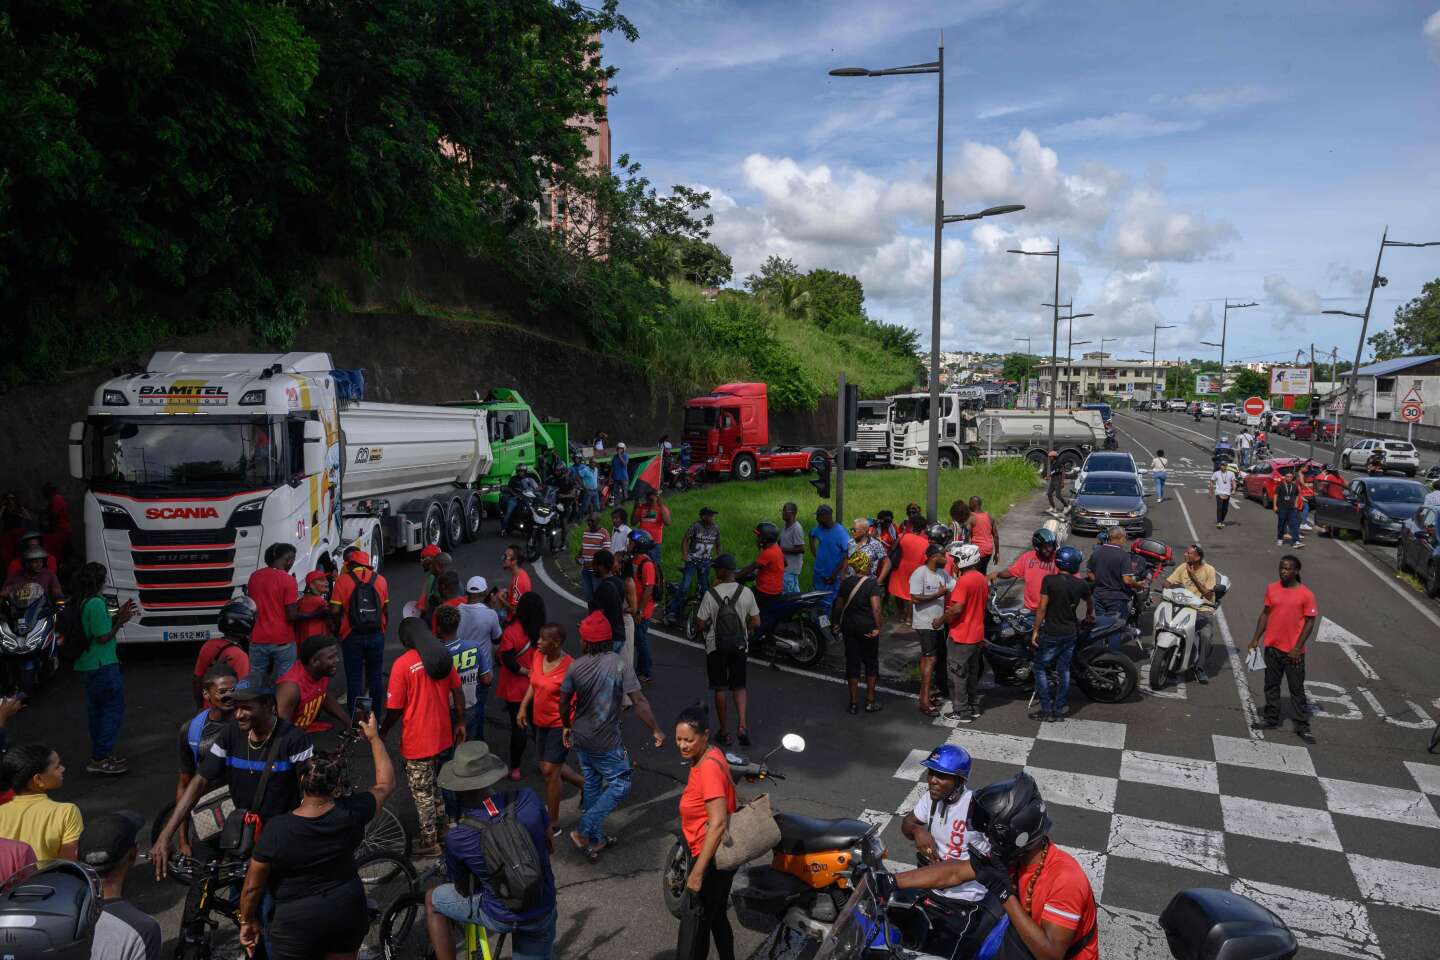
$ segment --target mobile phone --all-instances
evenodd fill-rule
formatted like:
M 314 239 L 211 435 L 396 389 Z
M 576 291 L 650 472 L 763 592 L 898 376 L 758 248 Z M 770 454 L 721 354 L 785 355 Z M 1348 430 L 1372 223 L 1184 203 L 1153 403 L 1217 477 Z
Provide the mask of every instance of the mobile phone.
M 355 697 L 354 708 L 355 718 L 358 720 L 368 719 L 372 713 L 373 701 L 369 695 Z

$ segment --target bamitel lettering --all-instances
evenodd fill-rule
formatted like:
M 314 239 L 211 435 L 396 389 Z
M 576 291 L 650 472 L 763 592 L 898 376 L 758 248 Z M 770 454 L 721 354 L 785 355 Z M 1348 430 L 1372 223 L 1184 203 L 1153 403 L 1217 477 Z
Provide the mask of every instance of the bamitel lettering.
M 147 519 L 171 520 L 178 519 L 219 519 L 218 510 L 214 507 L 171 507 L 157 508 L 153 507 L 146 510 L 145 515 Z

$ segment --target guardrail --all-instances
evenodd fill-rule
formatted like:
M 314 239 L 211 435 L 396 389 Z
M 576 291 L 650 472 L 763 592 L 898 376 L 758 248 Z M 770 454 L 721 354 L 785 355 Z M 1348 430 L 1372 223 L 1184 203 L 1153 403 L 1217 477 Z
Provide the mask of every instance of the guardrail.
M 1401 420 L 1386 420 L 1363 417 L 1357 417 L 1352 415 L 1350 419 L 1350 431 L 1368 437 L 1399 439 L 1410 439 L 1418 447 L 1429 449 L 1440 449 L 1440 426 L 1425 424 L 1413 424 L 1413 438 L 1409 429 L 1411 425 Z

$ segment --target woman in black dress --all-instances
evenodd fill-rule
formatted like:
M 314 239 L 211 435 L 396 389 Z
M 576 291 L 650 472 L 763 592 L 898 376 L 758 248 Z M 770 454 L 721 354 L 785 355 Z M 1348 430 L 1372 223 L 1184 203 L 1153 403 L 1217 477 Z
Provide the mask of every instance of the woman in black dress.
M 370 923 L 364 890 L 353 857 L 373 816 L 394 788 L 395 772 L 373 714 L 358 722 L 372 749 L 376 783 L 370 790 L 343 797 L 343 760 L 339 755 L 319 754 L 301 764 L 300 776 L 303 798 L 296 810 L 273 818 L 264 825 L 247 872 L 241 899 L 241 944 L 253 954 L 263 932 L 259 908 L 267 891 L 273 900 L 274 908 L 267 922 L 269 960 L 354 960 Z

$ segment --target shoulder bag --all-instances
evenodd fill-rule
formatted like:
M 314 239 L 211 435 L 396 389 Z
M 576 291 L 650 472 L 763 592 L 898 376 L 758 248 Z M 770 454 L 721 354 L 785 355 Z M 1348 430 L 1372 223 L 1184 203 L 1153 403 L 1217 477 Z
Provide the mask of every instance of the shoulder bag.
M 781 841 L 781 832 L 775 820 L 768 794 L 761 794 L 747 803 L 740 806 L 730 815 L 725 834 L 715 852 L 714 863 L 717 870 L 731 871 L 772 850 Z M 720 761 L 711 754 L 706 758 Z
M 280 739 L 277 731 L 272 731 L 273 739 L 263 758 L 265 766 L 252 801 L 253 809 L 238 808 L 231 801 L 229 812 L 225 815 L 219 848 L 238 859 L 251 857 L 263 824 L 259 813 L 269 780 L 275 768 L 275 759 L 279 749 Z

